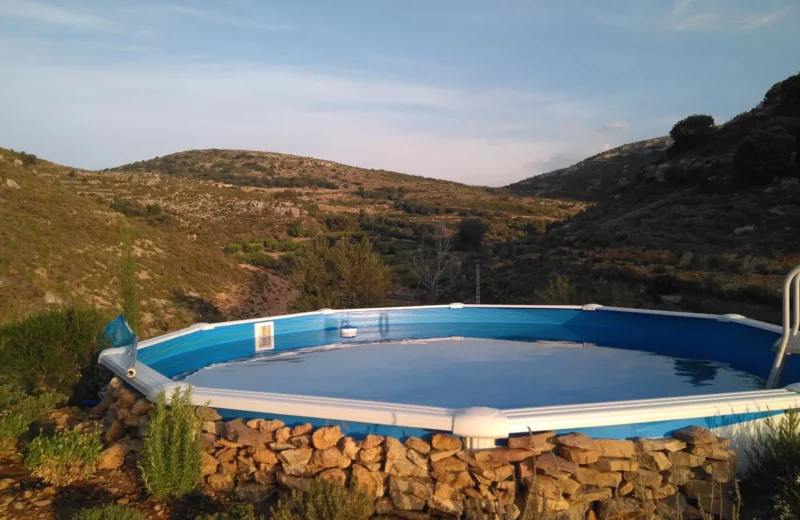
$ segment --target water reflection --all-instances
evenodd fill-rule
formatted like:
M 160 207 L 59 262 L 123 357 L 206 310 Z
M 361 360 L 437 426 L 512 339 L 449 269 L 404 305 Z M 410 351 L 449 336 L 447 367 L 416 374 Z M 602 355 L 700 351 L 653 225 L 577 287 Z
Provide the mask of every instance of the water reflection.
M 685 377 L 688 382 L 697 387 L 705 386 L 709 386 L 717 376 L 718 372 L 718 364 L 710 361 L 700 360 L 678 359 L 674 359 L 674 368 L 676 375 Z

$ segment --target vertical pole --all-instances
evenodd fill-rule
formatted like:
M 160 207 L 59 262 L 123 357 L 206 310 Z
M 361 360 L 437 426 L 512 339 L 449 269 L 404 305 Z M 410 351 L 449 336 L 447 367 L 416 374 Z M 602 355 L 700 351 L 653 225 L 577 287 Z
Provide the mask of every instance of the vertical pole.
M 480 304 L 480 261 L 476 262 L 476 304 Z

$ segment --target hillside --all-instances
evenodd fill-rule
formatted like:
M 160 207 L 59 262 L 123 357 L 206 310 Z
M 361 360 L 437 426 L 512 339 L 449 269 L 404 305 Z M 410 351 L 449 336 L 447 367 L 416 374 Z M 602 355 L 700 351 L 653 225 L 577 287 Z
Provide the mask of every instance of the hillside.
M 99 202 L 76 194 L 56 179 L 70 175 L 70 169 L 38 159 L 29 164 L 20 164 L 24 157 L 18 153 L 0 148 L 0 221 L 4 222 L 0 230 L 0 323 L 5 323 L 28 311 L 66 302 L 91 303 L 111 313 L 116 312 L 120 243 L 119 229 L 123 223 L 129 227 L 134 243 L 134 252 L 140 266 L 139 279 L 144 320 L 152 331 L 169 330 L 199 319 L 198 311 L 220 305 L 237 306 L 236 291 L 244 290 L 248 278 L 235 262 L 221 253 L 201 246 L 183 236 L 131 219 Z
M 371 236 L 379 253 L 395 272 L 393 300 L 403 304 L 414 300 L 415 281 L 408 271 L 408 260 L 435 221 L 445 220 L 453 232 L 461 218 L 480 218 L 489 224 L 488 243 L 513 239 L 581 210 L 584 204 L 516 195 L 506 192 L 390 172 L 359 169 L 326 161 L 271 153 L 224 150 L 189 151 L 104 171 L 88 171 L 61 166 L 39 159 L 23 166 L 14 165 L 23 155 L 3 149 L 0 176 L 20 185 L 20 189 L 3 187 L 1 208 L 12 224 L 4 229 L 3 276 L 2 320 L 52 302 L 72 300 L 91 303 L 111 311 L 115 310 L 119 247 L 118 232 L 121 221 L 132 227 L 142 271 L 140 282 L 148 330 L 153 333 L 195 320 L 225 319 L 282 313 L 297 294 L 286 275 L 290 274 L 294 256 L 312 236 L 323 233 L 336 238 L 363 235 Z
M 584 211 L 551 226 L 546 237 L 535 237 L 515 243 L 515 257 L 495 265 L 490 287 L 506 288 L 501 298 L 513 301 L 528 301 L 531 287 L 542 288 L 548 278 L 560 273 L 570 276 L 582 298 L 608 303 L 709 312 L 735 312 L 775 322 L 779 321 L 779 292 L 784 274 L 800 261 L 800 161 L 800 74 L 775 85 L 758 106 L 709 131 L 706 140 L 677 148 L 663 138 L 631 144 L 586 160 L 574 166 L 509 186 L 513 191 L 555 194 L 594 201 Z
M 672 141 L 667 136 L 626 144 L 593 156 L 571 166 L 525 179 L 507 186 L 510 191 L 521 194 L 594 201 L 602 200 L 634 182 L 641 167 L 647 165 L 664 156 Z

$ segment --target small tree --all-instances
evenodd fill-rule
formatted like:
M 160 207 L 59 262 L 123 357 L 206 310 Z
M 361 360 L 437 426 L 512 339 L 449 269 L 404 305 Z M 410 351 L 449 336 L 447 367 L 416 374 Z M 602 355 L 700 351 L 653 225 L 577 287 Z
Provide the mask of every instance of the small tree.
M 291 310 L 298 312 L 316 310 L 320 308 L 348 308 L 371 307 L 383 302 L 391 285 L 391 271 L 373 251 L 371 242 L 366 238 L 359 242 L 343 241 L 332 247 L 325 236 L 319 236 L 296 260 L 292 276 L 300 289 L 302 295 L 292 303 Z
M 132 238 L 126 225 L 124 223 L 120 229 L 120 233 L 122 244 L 122 253 L 120 275 L 120 304 L 125 318 L 136 334 L 140 334 L 139 314 L 138 273 L 138 267 L 133 252 Z
M 775 126 L 770 128 L 759 130 L 748 136 L 739 144 L 734 155 L 734 168 L 739 177 L 751 183 L 760 184 L 769 183 L 774 177 L 790 174 L 793 168 L 793 158 L 797 148 L 797 141 L 794 136 L 781 126 Z
M 432 301 L 436 301 L 441 290 L 448 286 L 452 285 L 460 270 L 460 264 L 450 251 L 451 245 L 451 238 L 444 221 L 440 220 L 435 224 L 430 239 L 430 244 L 426 244 L 424 238 L 418 250 L 413 254 L 408 267 L 418 280 L 418 286 L 422 286 L 432 297 Z
M 688 150 L 706 142 L 715 134 L 716 129 L 713 116 L 703 115 L 696 114 L 687 117 L 675 124 L 669 133 L 674 142 L 672 148 L 677 151 Z
M 543 304 L 554 305 L 565 305 L 576 304 L 578 300 L 577 290 L 570 280 L 566 275 L 557 275 L 549 280 L 546 289 L 538 293 L 539 298 Z
M 460 222 L 458 229 L 458 237 L 460 242 L 469 247 L 477 249 L 482 244 L 483 236 L 488 230 L 488 225 L 483 221 L 479 219 L 465 219 Z

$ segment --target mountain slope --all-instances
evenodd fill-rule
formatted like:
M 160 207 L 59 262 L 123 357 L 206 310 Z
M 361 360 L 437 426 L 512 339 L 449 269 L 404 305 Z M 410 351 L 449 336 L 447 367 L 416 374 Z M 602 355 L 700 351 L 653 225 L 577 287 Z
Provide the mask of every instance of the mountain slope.
M 528 178 L 506 187 L 513 193 L 594 201 L 604 199 L 632 182 L 641 167 L 649 164 L 662 157 L 672 141 L 666 136 L 623 145 L 588 158 L 572 166 Z
M 4 323 L 26 312 L 63 301 L 94 304 L 110 313 L 116 313 L 120 247 L 119 230 L 123 223 L 130 228 L 137 260 L 140 265 L 139 280 L 144 318 L 149 321 L 149 328 L 157 330 L 170 329 L 196 319 L 187 302 L 219 302 L 223 292 L 246 282 L 246 277 L 237 264 L 220 253 L 198 246 L 185 238 L 130 219 L 95 200 L 80 196 L 51 180 L 53 176 L 69 175 L 69 169 L 41 160 L 29 165 L 19 165 L 22 155 L 0 148 L 0 221 L 4 222 L 0 230 L 0 323 Z

